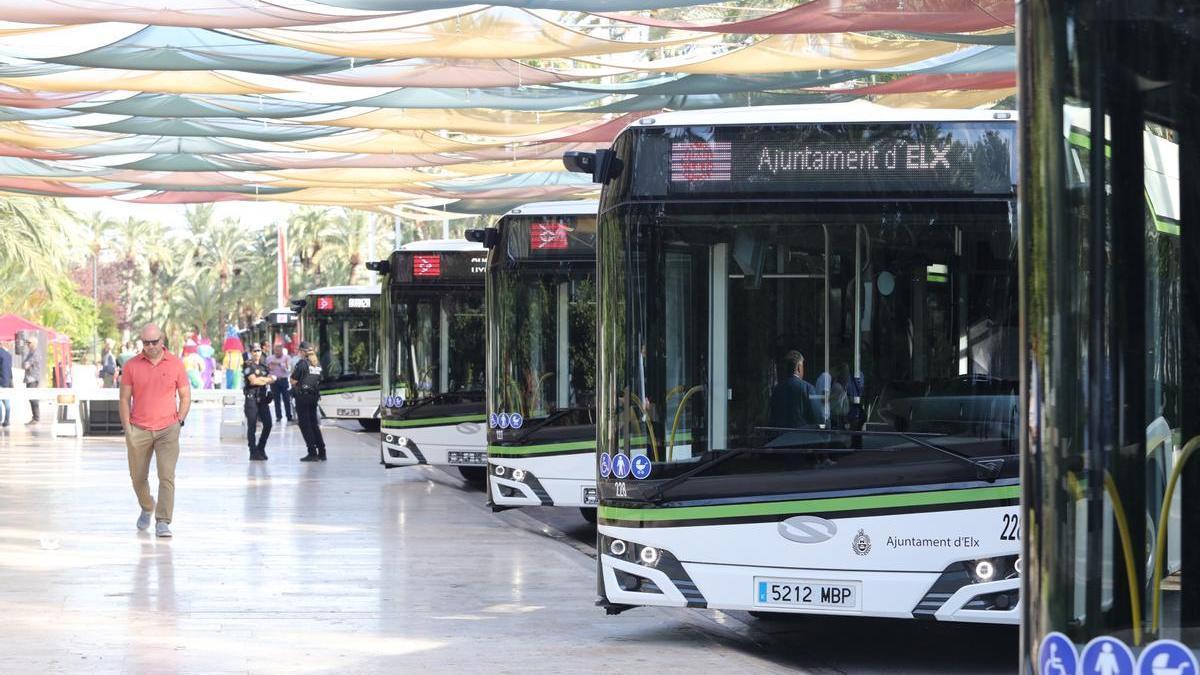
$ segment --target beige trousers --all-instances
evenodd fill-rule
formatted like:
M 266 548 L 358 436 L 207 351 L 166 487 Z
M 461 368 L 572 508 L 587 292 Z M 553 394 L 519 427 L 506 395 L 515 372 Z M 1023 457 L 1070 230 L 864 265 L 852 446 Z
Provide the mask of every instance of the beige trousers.
M 175 487 L 175 471 L 180 451 L 179 440 L 181 426 L 177 423 L 158 431 L 149 431 L 131 424 L 126 435 L 126 440 L 129 470 L 134 490 L 141 508 L 145 511 L 155 510 L 156 521 L 169 523 L 172 519 Z M 159 484 L 157 507 L 151 494 L 148 478 L 151 459 L 156 454 L 156 465 Z

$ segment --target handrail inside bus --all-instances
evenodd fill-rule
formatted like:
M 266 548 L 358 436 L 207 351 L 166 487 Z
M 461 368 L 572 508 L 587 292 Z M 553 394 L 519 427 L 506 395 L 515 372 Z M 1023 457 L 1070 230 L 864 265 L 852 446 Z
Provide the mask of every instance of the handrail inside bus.
M 685 393 L 677 406 L 677 410 L 674 416 L 670 438 L 666 453 L 672 453 L 675 443 L 676 434 L 683 407 L 691 396 L 699 390 L 703 390 L 703 385 L 695 385 Z M 670 457 L 664 457 L 665 462 Z
M 1168 523 L 1175 488 L 1182 471 L 1188 460 L 1200 446 L 1200 434 L 1190 439 L 1183 447 L 1178 460 L 1174 466 L 1165 492 L 1155 539 L 1155 554 L 1152 587 L 1152 632 L 1156 634 L 1159 629 L 1163 569 Z
M 630 398 L 637 403 L 637 407 L 642 411 L 643 422 L 647 431 L 647 437 L 650 445 L 652 461 L 659 461 L 657 444 L 654 436 L 651 418 L 641 398 L 629 391 Z M 635 412 L 631 406 L 629 409 L 630 413 Z

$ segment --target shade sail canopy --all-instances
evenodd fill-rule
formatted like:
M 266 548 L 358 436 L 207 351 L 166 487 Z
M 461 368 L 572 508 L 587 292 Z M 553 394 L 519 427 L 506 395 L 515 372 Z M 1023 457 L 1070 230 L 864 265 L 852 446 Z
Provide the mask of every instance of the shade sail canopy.
M 473 5 L 447 0 L 0 0 L 0 182 L 0 192 L 57 196 L 100 196 L 153 204 L 262 200 L 380 209 L 431 198 L 447 202 L 441 213 L 496 213 L 525 200 L 583 197 L 597 192 L 587 177 L 562 171 L 561 152 L 605 146 L 631 122 L 662 110 L 871 100 L 893 106 L 991 106 L 1015 91 L 1014 0 L 819 0 L 713 4 L 671 0 L 523 0 Z

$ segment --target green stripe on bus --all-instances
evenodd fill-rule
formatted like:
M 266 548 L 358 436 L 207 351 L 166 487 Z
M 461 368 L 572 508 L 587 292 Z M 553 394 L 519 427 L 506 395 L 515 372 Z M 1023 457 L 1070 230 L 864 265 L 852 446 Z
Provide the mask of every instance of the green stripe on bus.
M 653 521 L 690 520 L 746 517 L 803 513 L 837 512 L 886 508 L 898 508 L 1019 498 L 1020 486 L 1006 486 L 925 492 L 892 494 L 852 497 L 688 507 L 652 508 L 641 509 L 604 506 L 599 506 L 599 516 L 607 520 L 648 522 Z
M 429 418 L 414 420 L 383 420 L 381 425 L 385 428 L 402 428 L 432 426 L 468 422 L 484 422 L 486 418 L 481 415 L 464 415 L 460 416 Z
M 511 456 L 521 456 L 554 453 L 576 450 L 593 452 L 597 444 L 593 441 L 578 441 L 524 446 L 514 446 L 488 445 L 488 454 Z
M 378 386 L 373 387 L 369 386 L 361 387 L 349 387 L 334 389 L 322 390 L 319 392 L 323 395 L 330 394 L 351 393 L 360 392 L 381 391 Z

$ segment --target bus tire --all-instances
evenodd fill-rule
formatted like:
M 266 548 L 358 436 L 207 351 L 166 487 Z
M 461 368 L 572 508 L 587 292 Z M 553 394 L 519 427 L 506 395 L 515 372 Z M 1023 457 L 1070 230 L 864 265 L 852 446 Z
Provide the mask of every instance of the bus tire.
M 370 432 L 377 432 L 381 429 L 380 419 L 374 418 L 365 419 L 359 418 L 358 422 L 363 429 Z
M 594 507 L 580 507 L 580 512 L 583 518 L 589 523 L 593 525 L 597 524 L 597 509 Z
M 474 486 L 482 488 L 486 486 L 487 473 L 485 467 L 473 466 L 458 466 L 458 470 L 463 479 Z

